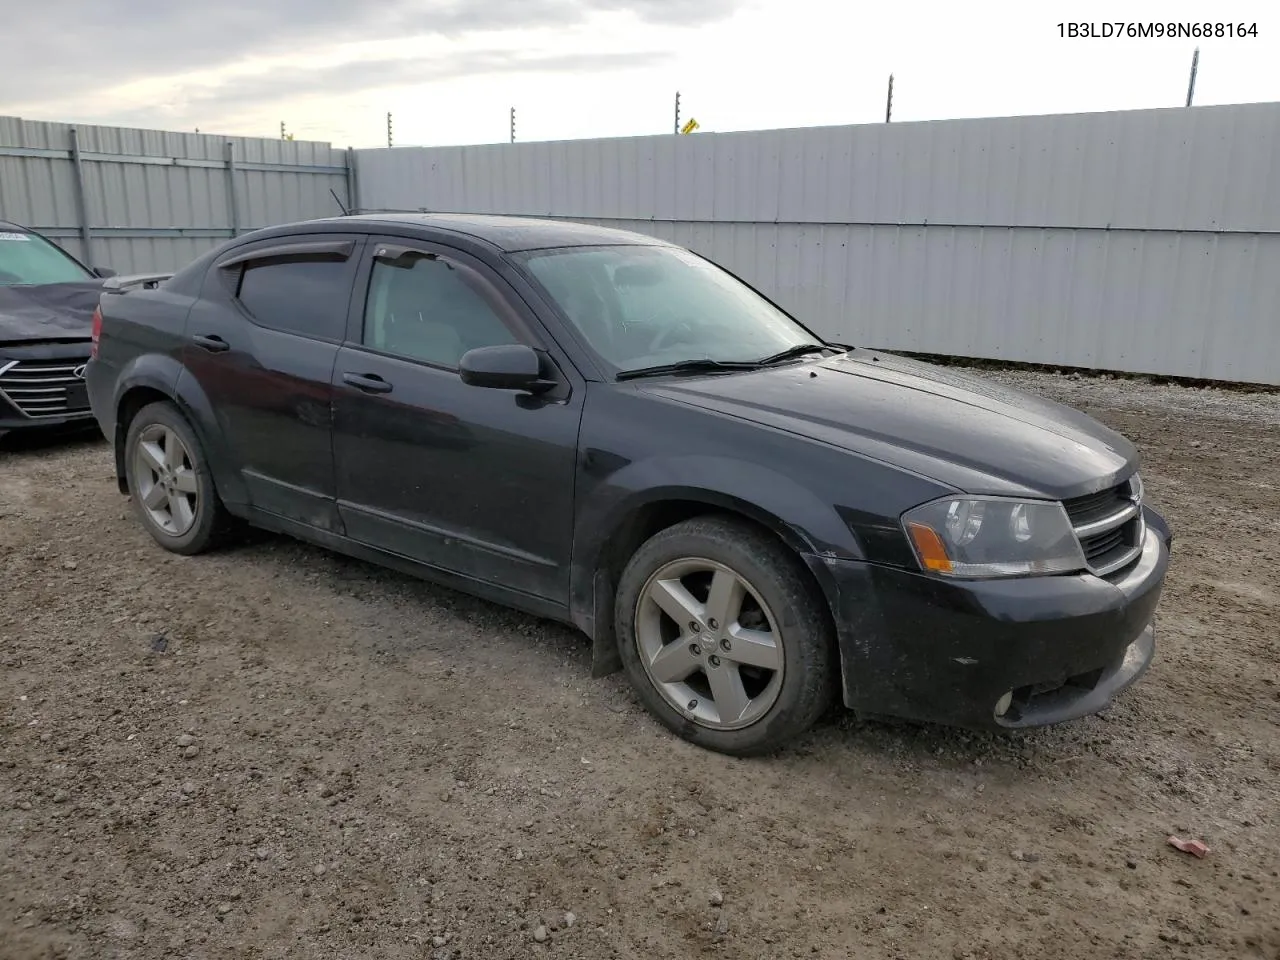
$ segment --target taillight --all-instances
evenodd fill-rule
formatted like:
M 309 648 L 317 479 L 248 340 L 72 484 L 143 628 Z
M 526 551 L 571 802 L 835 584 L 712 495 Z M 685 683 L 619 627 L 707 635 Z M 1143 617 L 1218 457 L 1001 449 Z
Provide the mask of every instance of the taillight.
M 95 310 L 92 316 L 91 347 L 91 357 L 96 359 L 98 357 L 99 343 L 101 334 L 103 318 L 100 305 Z

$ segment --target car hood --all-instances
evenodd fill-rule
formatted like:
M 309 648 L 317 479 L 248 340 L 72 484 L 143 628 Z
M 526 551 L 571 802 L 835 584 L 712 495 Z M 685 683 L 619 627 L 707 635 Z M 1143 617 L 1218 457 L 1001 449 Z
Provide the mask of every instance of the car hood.
M 101 279 L 81 282 L 37 285 L 0 285 L 0 343 L 87 339 L 91 336 L 92 316 L 103 287 Z
M 738 374 L 649 382 L 640 388 L 651 394 L 803 436 L 885 461 L 965 492 L 1067 498 L 1095 492 L 1117 483 L 1138 467 L 1138 452 L 1127 439 L 1080 412 L 976 376 L 876 351 L 858 349 L 835 357 Z

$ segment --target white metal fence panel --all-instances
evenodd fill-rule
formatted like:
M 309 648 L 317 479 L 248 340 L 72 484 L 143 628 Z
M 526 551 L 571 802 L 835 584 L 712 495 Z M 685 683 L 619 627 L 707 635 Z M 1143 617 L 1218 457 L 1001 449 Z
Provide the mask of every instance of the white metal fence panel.
M 81 259 L 122 272 L 177 269 L 201 253 L 235 235 L 270 224 L 339 214 L 331 189 L 349 207 L 348 153 L 324 143 L 234 137 L 38 122 L 0 116 L 0 219 L 18 222 L 43 232 Z
M 516 214 L 569 218 L 636 230 L 684 244 L 727 265 L 826 335 L 889 349 L 1280 385 L 1280 104 L 1249 105 L 586 141 L 355 151 L 361 208 Z

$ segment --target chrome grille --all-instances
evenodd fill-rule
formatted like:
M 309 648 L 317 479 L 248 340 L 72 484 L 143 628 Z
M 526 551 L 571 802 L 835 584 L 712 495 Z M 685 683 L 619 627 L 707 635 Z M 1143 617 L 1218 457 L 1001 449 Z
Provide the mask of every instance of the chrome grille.
M 83 360 L 18 360 L 5 363 L 0 360 L 0 394 L 24 415 L 35 419 L 87 412 L 89 407 L 83 379 L 75 374 L 83 366 Z
M 1064 501 L 1064 505 L 1082 549 L 1089 570 L 1099 576 L 1106 576 L 1119 572 L 1137 560 L 1142 551 L 1145 527 L 1141 512 L 1142 486 L 1136 474 L 1124 483 L 1096 493 Z

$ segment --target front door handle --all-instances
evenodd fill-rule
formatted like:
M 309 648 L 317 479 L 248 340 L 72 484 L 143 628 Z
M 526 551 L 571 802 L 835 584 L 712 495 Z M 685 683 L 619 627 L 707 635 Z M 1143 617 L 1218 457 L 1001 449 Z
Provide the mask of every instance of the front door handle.
M 376 374 L 359 374 L 345 371 L 342 378 L 344 383 L 368 393 L 388 393 L 392 391 L 392 384 L 386 381 Z
M 196 335 L 191 338 L 199 346 L 211 352 L 223 352 L 230 349 L 230 345 L 220 337 L 216 335 Z

